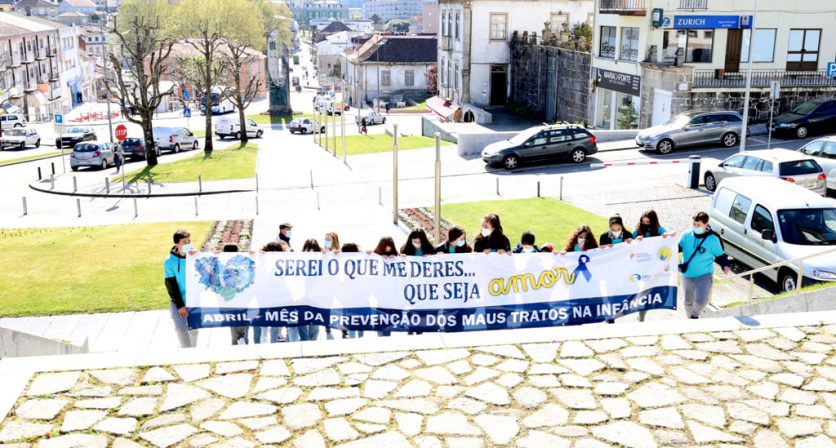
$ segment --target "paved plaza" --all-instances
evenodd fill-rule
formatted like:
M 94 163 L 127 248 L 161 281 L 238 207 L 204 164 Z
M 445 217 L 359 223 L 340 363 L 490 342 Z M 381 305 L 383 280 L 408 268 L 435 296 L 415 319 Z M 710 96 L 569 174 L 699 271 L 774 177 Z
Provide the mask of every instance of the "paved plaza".
M 664 447 L 668 446 L 831 447 L 836 436 L 836 311 L 782 316 L 756 316 L 741 322 L 730 318 L 452 334 L 430 334 L 409 338 L 369 339 L 121 354 L 69 355 L 56 364 L 55 358 L 6 359 L 0 363 L 0 378 L 4 385 L 0 404 L 13 407 L 0 427 L 0 442 L 16 447 L 263 446 L 322 447 L 579 447 Z

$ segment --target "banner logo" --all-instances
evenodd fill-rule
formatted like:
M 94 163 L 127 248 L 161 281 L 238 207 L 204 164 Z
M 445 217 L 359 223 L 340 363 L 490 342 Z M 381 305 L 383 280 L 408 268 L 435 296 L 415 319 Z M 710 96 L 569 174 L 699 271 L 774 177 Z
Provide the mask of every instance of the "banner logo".
M 234 299 L 235 295 L 244 291 L 255 283 L 255 263 L 251 258 L 237 254 L 224 264 L 216 257 L 206 257 L 195 259 L 196 270 L 199 275 L 199 283 L 207 289 L 215 293 L 228 302 Z
M 661 261 L 666 261 L 670 259 L 672 255 L 672 250 L 668 247 L 661 247 L 658 252 L 658 256 Z

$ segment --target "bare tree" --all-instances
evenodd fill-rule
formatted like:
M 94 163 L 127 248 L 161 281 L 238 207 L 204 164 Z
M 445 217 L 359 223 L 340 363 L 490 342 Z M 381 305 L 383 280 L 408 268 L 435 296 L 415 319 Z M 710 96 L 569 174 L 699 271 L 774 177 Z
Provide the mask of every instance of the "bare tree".
M 0 91 L 4 96 L 11 88 L 13 83 L 9 83 L 7 78 L 9 74 L 11 74 L 13 70 L 12 65 L 13 62 L 12 57 L 12 53 L 8 51 L 0 53 Z M 0 137 L 2 137 L 2 126 L 0 126 Z

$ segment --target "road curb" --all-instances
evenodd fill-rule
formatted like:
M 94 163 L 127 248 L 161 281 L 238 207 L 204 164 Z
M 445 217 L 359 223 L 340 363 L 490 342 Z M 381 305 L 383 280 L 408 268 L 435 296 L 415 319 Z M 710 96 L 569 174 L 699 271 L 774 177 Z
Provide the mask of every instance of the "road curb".
M 54 155 L 47 155 L 47 156 L 34 159 L 20 161 L 4 164 L 0 164 L 0 168 L 8 167 L 26 163 L 36 162 L 57 157 L 61 157 L 67 154 L 56 154 Z
M 133 194 L 124 193 L 118 194 L 96 193 L 84 193 L 45 189 L 29 183 L 29 188 L 35 191 L 43 193 L 63 196 L 97 198 L 144 198 L 167 197 L 181 197 L 204 196 L 224 194 L 255 192 L 255 188 L 249 189 L 239 189 L 221 190 L 197 192 L 171 193 Z

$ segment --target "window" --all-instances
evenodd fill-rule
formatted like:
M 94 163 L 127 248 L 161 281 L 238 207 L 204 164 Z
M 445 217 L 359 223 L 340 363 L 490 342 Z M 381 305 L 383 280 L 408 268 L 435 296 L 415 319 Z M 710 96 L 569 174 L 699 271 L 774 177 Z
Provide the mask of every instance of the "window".
M 456 13 L 455 18 L 454 26 L 455 38 L 458 41 L 460 37 L 459 31 L 459 27 L 460 17 L 459 13 Z
M 601 29 L 601 35 L 599 51 L 599 57 L 613 59 L 615 58 L 616 41 L 616 27 L 602 26 Z
M 636 61 L 638 56 L 639 36 L 639 28 L 627 27 L 622 27 L 621 44 L 621 48 L 619 56 L 619 60 L 632 61 Z
M 534 146 L 545 145 L 548 141 L 549 131 L 543 131 L 538 134 L 531 140 L 529 141 L 528 146 Z
M 441 36 L 447 36 L 446 21 L 446 12 L 442 10 L 441 19 Z
M 774 52 L 777 29 L 756 29 L 754 34 L 755 38 L 752 47 L 753 62 L 772 62 L 774 58 Z M 748 62 L 749 38 L 750 40 L 751 29 L 744 29 L 742 34 L 741 57 L 740 62 Z
M 504 41 L 507 37 L 507 14 L 501 13 L 490 13 L 490 40 L 500 40 Z
M 764 230 L 770 230 L 774 232 L 774 223 L 771 214 L 768 210 L 761 206 L 757 205 L 754 210 L 752 219 L 750 227 L 755 231 L 762 234 Z
M 807 155 L 814 156 L 818 156 L 823 146 L 824 142 L 823 140 L 818 140 L 810 143 L 803 147 L 800 152 Z
M 567 130 L 558 129 L 550 131 L 550 135 L 549 142 L 554 143 L 572 140 L 573 136 L 572 137 L 572 132 Z
M 820 208 L 816 209 L 804 208 L 806 209 L 778 210 L 777 215 L 784 242 L 795 245 L 836 245 L 836 208 Z
M 723 161 L 723 166 L 729 168 L 737 168 L 741 166 L 745 158 L 746 157 L 741 155 L 737 155 L 732 157 L 731 157 L 724 162 Z
M 687 30 L 686 58 L 685 62 L 694 63 L 708 63 L 712 62 L 712 50 L 713 46 L 714 30 Z
M 447 34 L 446 34 L 448 37 L 451 36 L 452 32 L 452 24 L 453 14 L 450 12 L 447 17 Z
M 823 152 L 821 156 L 825 158 L 832 159 L 836 159 L 836 141 L 829 141 L 825 143 Z
M 458 60 L 455 64 L 455 70 L 453 74 L 454 78 L 454 89 L 458 89 L 459 87 L 459 65 Z
M 746 158 L 746 159 L 741 167 L 742 169 L 755 171 L 758 165 L 761 160 L 755 157 L 749 157 Z
M 733 220 L 743 225 L 749 210 L 751 206 L 751 200 L 741 195 L 737 195 L 732 205 L 729 215 Z
M 771 174 L 773 171 L 773 163 L 769 161 L 763 161 L 763 162 L 760 167 L 759 171 Z
M 404 73 L 404 85 L 407 86 L 414 86 L 414 70 L 406 70 Z
M 389 70 L 382 70 L 381 73 L 381 81 L 380 81 L 382 86 L 390 86 L 391 84 L 391 71 Z
M 790 31 L 786 70 L 816 70 L 818 64 L 819 46 L 821 30 L 817 29 L 791 29 Z
M 779 164 L 779 176 L 795 176 L 822 173 L 822 168 L 817 162 L 811 159 L 807 159 L 805 160 L 801 160 L 789 162 L 784 162 Z
M 439 66 L 439 71 L 440 71 L 439 75 L 439 79 L 442 84 L 442 85 L 446 85 L 444 76 L 445 74 L 445 60 L 443 57 Z

